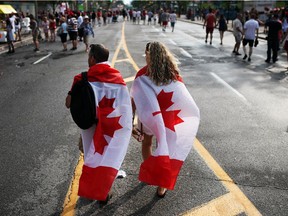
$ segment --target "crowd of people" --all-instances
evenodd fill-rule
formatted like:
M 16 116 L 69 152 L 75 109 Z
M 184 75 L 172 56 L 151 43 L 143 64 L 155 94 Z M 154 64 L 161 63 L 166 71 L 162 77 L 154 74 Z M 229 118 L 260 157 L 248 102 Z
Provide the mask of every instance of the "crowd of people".
M 108 9 L 109 10 L 100 10 L 89 12 L 69 11 L 65 14 L 61 13 L 51 13 L 47 11 L 43 11 L 37 15 L 37 17 L 29 13 L 25 14 L 21 12 L 7 15 L 5 23 L 6 23 L 7 41 L 9 51 L 8 54 L 14 53 L 15 51 L 13 43 L 16 41 L 21 41 L 21 31 L 24 18 L 29 18 L 29 23 L 28 25 L 32 35 L 34 46 L 34 51 L 37 52 L 40 50 L 40 42 L 55 42 L 57 37 L 59 37 L 63 45 L 63 51 L 67 51 L 67 43 L 68 37 L 72 42 L 72 46 L 71 50 L 76 50 L 77 48 L 78 42 L 84 42 L 86 48 L 86 52 L 88 52 L 90 37 L 94 37 L 94 28 L 109 24 L 118 21 L 120 15 L 122 15 L 122 20 L 129 16 L 126 10 L 121 11 Z
M 161 9 L 158 11 L 133 9 L 129 10 L 123 9 L 122 11 L 107 9 L 109 10 L 99 10 L 90 12 L 70 11 L 64 14 L 60 13 L 49 13 L 44 11 L 37 16 L 37 20 L 31 13 L 25 16 L 30 18 L 30 26 L 33 38 L 35 52 L 40 51 L 40 45 L 39 41 L 50 42 L 55 42 L 58 35 L 63 45 L 63 51 L 68 51 L 67 45 L 68 35 L 72 43 L 71 50 L 77 50 L 79 42 L 83 41 L 85 45 L 85 51 L 88 52 L 90 40 L 91 37 L 94 37 L 94 31 L 95 27 L 105 25 L 122 20 L 130 21 L 134 24 L 140 24 L 140 20 L 145 25 L 159 24 L 165 32 L 170 21 L 171 30 L 173 33 L 177 19 L 175 11 L 171 10 Z M 258 17 L 258 12 L 254 8 L 243 13 L 238 13 L 236 18 L 232 21 L 233 32 L 235 39 L 235 44 L 232 52 L 239 57 L 241 54 L 239 50 L 242 44 L 244 56 L 243 60 L 251 61 L 251 57 L 253 52 L 253 47 L 257 46 L 258 42 L 259 26 L 265 26 L 265 31 L 267 34 L 267 57 L 266 62 L 270 63 L 271 59 L 274 64 L 278 59 L 278 53 L 281 44 L 286 51 L 288 61 L 288 12 L 285 8 L 277 10 L 273 10 L 265 9 L 268 18 L 266 22 L 261 21 Z M 204 19 L 203 29 L 206 25 L 206 30 L 205 43 L 210 43 L 212 46 L 214 28 L 218 27 L 220 36 L 220 45 L 223 45 L 224 33 L 228 30 L 227 21 L 223 14 L 219 14 L 217 10 L 209 9 Z M 6 17 L 8 53 L 10 54 L 15 52 L 13 42 L 18 40 L 21 41 L 21 24 L 24 17 L 24 13 L 11 14 Z
M 282 44 L 283 48 L 287 53 L 287 62 L 288 60 L 288 12 L 285 8 L 274 10 L 265 9 L 267 15 L 267 19 L 265 22 L 260 20 L 258 17 L 258 12 L 253 8 L 249 11 L 244 12 L 244 14 L 238 13 L 236 18 L 232 21 L 233 33 L 235 39 L 235 43 L 233 51 L 231 52 L 240 57 L 239 49 L 242 42 L 244 56 L 243 60 L 247 59 L 250 63 L 253 51 L 253 47 L 257 46 L 259 42 L 258 40 L 259 34 L 259 26 L 264 26 L 264 32 L 266 33 L 267 47 L 267 57 L 265 61 L 267 63 L 278 61 L 278 53 Z M 206 32 L 205 43 L 208 43 L 208 36 L 210 40 L 210 46 L 212 43 L 214 28 L 218 26 L 219 31 L 220 35 L 220 45 L 223 45 L 224 32 L 228 29 L 227 26 L 227 21 L 222 13 L 219 18 L 217 22 L 216 12 L 209 8 L 209 12 L 206 15 L 204 20 L 203 29 L 206 25 Z M 246 46 L 248 45 L 249 49 L 248 52 Z

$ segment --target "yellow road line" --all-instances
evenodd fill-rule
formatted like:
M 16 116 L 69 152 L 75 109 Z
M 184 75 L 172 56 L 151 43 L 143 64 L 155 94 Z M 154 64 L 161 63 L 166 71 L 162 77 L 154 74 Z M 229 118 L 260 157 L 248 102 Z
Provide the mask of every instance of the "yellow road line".
M 73 179 L 70 185 L 63 205 L 63 210 L 61 214 L 61 216 L 74 216 L 75 214 L 75 209 L 78 198 L 78 195 L 79 181 L 82 171 L 83 163 L 84 165 L 83 155 L 81 154 L 79 158 L 78 162 L 75 169 Z
M 126 62 L 129 61 L 127 62 L 131 61 L 127 58 L 125 59 L 120 59 L 116 60 L 116 63 L 122 62 Z
M 199 141 L 200 140 L 196 139 L 194 145 L 195 148 L 199 154 L 203 159 L 208 166 L 214 173 L 217 177 L 217 178 L 221 180 L 222 184 L 232 193 L 236 200 L 244 206 L 245 212 L 247 215 L 260 216 L 261 214 L 253 204 L 245 195 L 233 181 L 228 175 L 220 166 L 211 155 L 204 147 Z M 230 202 L 226 204 L 230 206 Z
M 209 202 L 195 208 L 181 215 L 190 216 L 200 216 L 198 215 L 207 216 L 225 216 L 238 215 L 244 212 L 245 210 L 241 204 L 236 201 L 234 196 L 232 193 L 228 193 L 215 199 Z

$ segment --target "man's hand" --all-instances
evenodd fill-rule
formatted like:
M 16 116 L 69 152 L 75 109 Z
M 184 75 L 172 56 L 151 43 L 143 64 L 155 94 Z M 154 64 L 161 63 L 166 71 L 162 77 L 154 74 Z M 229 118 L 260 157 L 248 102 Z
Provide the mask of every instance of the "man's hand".
M 65 105 L 69 110 L 71 103 L 71 95 L 67 95 L 65 103 Z

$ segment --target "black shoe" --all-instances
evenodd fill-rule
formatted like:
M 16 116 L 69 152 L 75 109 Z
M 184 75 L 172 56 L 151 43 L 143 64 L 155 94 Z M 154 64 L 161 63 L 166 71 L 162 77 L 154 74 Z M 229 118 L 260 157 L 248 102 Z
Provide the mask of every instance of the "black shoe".
M 234 51 L 233 49 L 232 53 L 236 53 L 235 49 Z
M 244 61 L 248 56 L 245 54 L 243 58 Z
M 248 59 L 249 63 L 251 60 L 250 56 Z
M 205 43 L 207 43 L 207 40 L 205 40 Z
M 212 41 L 210 41 L 210 45 L 212 45 Z
M 243 55 L 238 52 L 235 52 L 235 55 L 240 56 L 238 55 Z
M 274 64 L 277 60 L 278 62 L 278 58 L 274 60 L 273 61 Z
M 270 63 L 270 60 L 266 59 L 265 61 L 266 63 Z

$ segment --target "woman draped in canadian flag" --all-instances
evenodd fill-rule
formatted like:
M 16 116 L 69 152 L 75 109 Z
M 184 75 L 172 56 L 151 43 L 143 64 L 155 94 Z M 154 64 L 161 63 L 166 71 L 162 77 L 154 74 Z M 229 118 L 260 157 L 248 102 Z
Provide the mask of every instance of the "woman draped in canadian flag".
M 156 193 L 158 197 L 163 198 L 168 190 L 173 190 L 179 173 L 184 161 L 188 155 L 192 147 L 198 128 L 200 120 L 200 116 L 199 109 L 185 86 L 181 77 L 174 57 L 162 43 L 158 42 L 151 42 L 146 45 L 145 53 L 147 65 L 138 72 L 131 88 L 131 92 L 133 113 L 137 112 L 138 118 L 138 126 L 133 128 L 132 136 L 142 142 L 142 152 L 143 162 L 140 167 L 139 180 L 148 184 L 158 186 Z M 152 154 L 152 139 L 154 135 L 156 137 L 157 143 L 155 151 Z

